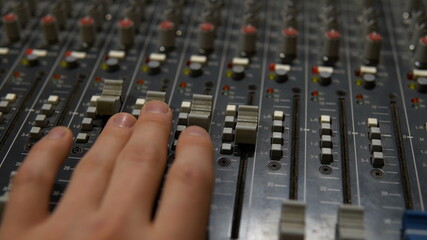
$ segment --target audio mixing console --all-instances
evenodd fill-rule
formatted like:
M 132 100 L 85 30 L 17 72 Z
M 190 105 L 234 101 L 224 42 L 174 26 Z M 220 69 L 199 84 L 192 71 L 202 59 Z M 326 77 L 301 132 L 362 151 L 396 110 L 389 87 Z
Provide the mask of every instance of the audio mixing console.
M 170 140 L 169 163 L 173 161 L 177 136 L 189 125 L 198 125 L 209 131 L 215 148 L 216 179 L 208 232 L 209 239 L 370 239 L 376 240 L 427 239 L 427 132 L 427 16 L 423 0 L 264 0 L 115 0 L 51 0 L 1 0 L 0 71 L 0 191 L 2 204 L 6 203 L 12 177 L 35 142 L 55 126 L 68 126 L 74 133 L 74 145 L 59 173 L 51 197 L 52 210 L 57 204 L 77 164 L 96 139 L 109 116 L 122 111 L 138 116 L 145 102 L 155 99 L 167 102 L 173 111 L 174 119 Z

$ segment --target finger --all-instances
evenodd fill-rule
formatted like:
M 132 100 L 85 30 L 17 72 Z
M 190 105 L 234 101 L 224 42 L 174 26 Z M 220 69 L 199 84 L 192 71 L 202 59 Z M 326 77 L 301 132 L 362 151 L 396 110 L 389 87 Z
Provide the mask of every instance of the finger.
M 170 130 L 172 114 L 169 108 L 165 103 L 158 101 L 151 101 L 144 106 L 140 116 L 134 128 L 133 133 L 128 142 L 119 156 L 114 168 L 110 186 L 107 191 L 102 207 L 109 216 L 119 218 L 130 215 L 130 213 L 136 213 L 141 220 L 150 221 L 151 211 L 162 178 L 166 163 L 167 149 L 167 144 L 170 134 Z
M 175 161 L 169 171 L 161 198 L 160 204 L 155 221 L 154 228 L 165 235 L 165 239 L 169 239 L 173 237 L 175 239 L 204 239 L 207 225 L 214 181 L 213 150 L 210 138 L 207 132 L 203 129 L 199 127 L 188 127 L 180 136 L 178 143 Z
M 115 115 L 110 118 L 102 132 L 91 149 L 79 163 L 72 177 L 69 185 L 55 213 L 66 219 L 70 219 L 74 220 L 73 215 L 79 215 L 81 211 L 88 212 L 99 207 L 100 203 L 108 184 L 116 158 L 131 136 L 132 128 L 136 121 L 132 115 L 125 113 L 121 113 Z
M 5 215 L 6 223 L 18 228 L 29 227 L 44 220 L 48 215 L 48 211 L 51 192 L 58 169 L 67 156 L 72 144 L 72 132 L 68 129 L 64 127 L 58 127 L 51 130 L 48 135 L 43 138 L 36 144 L 33 147 L 24 161 L 23 165 L 19 168 L 16 176 L 14 177 L 12 189 Z

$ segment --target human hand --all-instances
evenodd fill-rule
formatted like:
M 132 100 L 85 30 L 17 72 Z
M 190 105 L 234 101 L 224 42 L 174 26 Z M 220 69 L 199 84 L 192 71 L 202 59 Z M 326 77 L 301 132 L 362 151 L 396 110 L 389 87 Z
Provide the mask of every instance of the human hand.
M 158 206 L 153 218 L 153 209 L 158 195 L 166 164 L 167 154 L 167 147 L 171 126 L 172 113 L 166 104 L 158 101 L 151 101 L 144 106 L 138 120 L 126 113 L 116 114 L 111 118 L 91 149 L 79 163 L 61 200 L 52 214 L 48 210 L 51 191 L 57 171 L 66 157 L 72 144 L 72 134 L 69 129 L 62 127 L 55 128 L 32 148 L 14 179 L 13 186 L 0 230 L 0 240 L 39 240 L 59 239 L 63 240 L 134 239 L 205 239 L 213 186 L 214 173 L 212 147 L 209 135 L 200 127 L 189 127 L 180 136 L 173 165 L 168 173 Z

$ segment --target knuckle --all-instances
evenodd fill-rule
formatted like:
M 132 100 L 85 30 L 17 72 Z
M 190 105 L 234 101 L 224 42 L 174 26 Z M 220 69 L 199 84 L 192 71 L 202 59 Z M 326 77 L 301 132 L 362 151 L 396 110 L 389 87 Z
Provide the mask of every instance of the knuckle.
M 89 237 L 88 239 L 107 239 L 105 240 L 113 239 L 117 239 L 116 237 L 120 236 L 122 232 L 123 230 L 124 232 L 124 221 L 120 220 L 116 218 L 108 217 L 95 217 L 91 219 L 87 225 L 87 230 Z
M 204 188 L 213 184 L 213 174 L 212 172 L 197 166 L 193 165 L 179 165 L 171 172 L 169 177 L 174 181 L 193 188 Z
M 47 171 L 40 168 L 35 167 L 31 166 L 28 164 L 24 164 L 18 171 L 17 175 L 16 176 L 13 181 L 14 186 L 20 186 L 32 184 L 35 185 L 47 185 L 52 177 L 52 173 L 50 173 Z
M 161 164 L 162 163 L 161 159 L 166 157 L 166 149 L 159 149 L 155 147 L 139 147 L 141 148 L 136 148 L 132 151 L 129 151 L 124 154 L 119 160 L 120 161 L 128 162 L 136 164 L 142 164 L 150 166 L 157 166 Z

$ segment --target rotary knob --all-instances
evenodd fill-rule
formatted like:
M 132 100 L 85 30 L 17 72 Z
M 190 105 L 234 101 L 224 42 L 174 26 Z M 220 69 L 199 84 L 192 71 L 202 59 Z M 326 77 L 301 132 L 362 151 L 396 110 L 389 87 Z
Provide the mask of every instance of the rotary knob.
M 421 93 L 426 93 L 427 91 L 427 78 L 423 77 L 417 79 L 417 90 Z
M 427 35 L 420 38 L 417 43 L 414 56 L 414 65 L 418 68 L 427 68 Z
M 148 74 L 152 75 L 156 75 L 156 74 L 160 73 L 160 65 L 161 65 L 159 61 L 149 61 L 147 65 L 148 67 Z
M 59 2 L 55 2 L 51 7 L 51 14 L 57 19 L 58 25 L 60 29 L 65 29 L 67 19 L 68 15 L 66 12 L 66 10 L 63 5 Z
M 285 63 L 289 63 L 296 57 L 297 53 L 297 49 L 298 31 L 291 27 L 290 27 L 283 29 L 282 34 L 281 54 L 281 58 L 284 62 Z
M 13 13 L 10 13 L 3 16 L 3 21 L 4 31 L 10 43 L 11 42 L 15 42 L 20 40 L 20 30 L 19 26 L 18 19 L 17 15 Z
M 107 59 L 105 63 L 106 67 L 106 71 L 109 72 L 114 72 L 120 69 L 119 60 L 116 58 L 111 58 Z
M 182 22 L 183 14 L 182 10 L 179 8 L 170 7 L 166 9 L 163 14 L 166 21 L 168 21 L 172 22 L 177 26 Z
M 250 25 L 245 25 L 241 30 L 241 38 L 240 43 L 242 52 L 246 54 L 244 55 L 250 55 L 254 53 L 255 53 L 256 49 L 257 34 L 257 30 L 254 26 Z
M 204 21 L 212 24 L 216 26 L 220 25 L 221 21 L 221 15 L 219 10 L 217 9 L 207 9 L 203 12 L 202 17 Z
M 93 19 L 96 29 L 99 30 L 102 28 L 102 25 L 104 21 L 104 15 L 102 10 L 100 6 L 96 4 L 92 4 L 89 8 L 88 11 L 88 15 Z
M 245 78 L 245 68 L 243 66 L 237 65 L 238 66 L 233 66 L 232 69 L 232 78 L 235 80 L 243 80 L 241 79 Z
M 213 24 L 209 23 L 201 23 L 199 27 L 199 48 L 205 53 L 213 52 L 211 51 L 214 49 L 215 35 L 215 27 Z
M 18 1 L 14 3 L 13 4 L 13 10 L 16 14 L 18 18 L 18 22 L 19 22 L 21 28 L 23 29 L 28 22 L 30 18 L 30 13 L 29 9 L 27 5 L 24 1 Z
M 366 61 L 367 65 L 377 65 L 379 62 L 380 58 L 380 54 L 382 41 L 382 37 L 379 33 L 373 32 L 368 35 L 365 39 L 364 48 L 364 57 Z
M 42 30 L 45 41 L 49 44 L 54 44 L 58 42 L 59 40 L 59 29 L 57 19 L 52 15 L 45 15 L 47 16 L 43 17 L 41 21 L 42 25 Z
M 78 61 L 78 60 L 75 56 L 69 55 L 71 56 L 66 56 L 64 60 L 64 67 L 68 69 L 74 69 L 78 67 L 79 66 Z
M 363 87 L 366 89 L 372 89 L 376 87 L 376 76 L 372 74 L 364 74 L 363 77 Z
M 160 73 L 161 69 L 161 63 L 158 61 L 149 61 L 147 65 L 148 67 L 148 74 L 151 75 L 155 75 L 159 73 Z
M 327 71 L 322 71 L 320 72 L 319 73 L 319 84 L 323 86 L 327 86 L 331 84 L 332 82 L 332 73 Z
M 91 46 L 95 43 L 96 39 L 96 34 L 95 23 L 93 19 L 94 18 L 88 17 L 82 17 L 79 22 L 80 30 L 80 34 L 81 40 L 83 43 L 88 45 Z
M 160 23 L 159 28 L 159 35 L 160 45 L 161 51 L 168 51 L 174 48 L 175 46 L 175 42 L 176 34 L 175 25 L 173 22 L 169 21 L 164 21 Z
M 189 66 L 190 72 L 190 76 L 193 77 L 198 77 L 202 75 L 203 73 L 202 64 L 198 63 L 191 63 Z
M 275 72 L 276 77 L 276 81 L 279 83 L 283 83 L 287 81 L 289 77 L 288 78 L 288 74 L 289 72 L 287 70 L 283 69 L 276 69 Z
M 339 54 L 340 42 L 341 36 L 339 32 L 335 30 L 330 30 L 325 33 L 324 38 L 324 49 L 323 53 L 324 53 L 323 61 L 328 65 L 332 65 L 338 60 Z
M 38 56 L 32 53 L 30 54 L 29 54 L 25 57 L 25 61 L 27 66 L 32 66 L 30 67 L 37 66 L 39 64 L 39 60 Z
M 118 24 L 119 25 L 120 39 L 121 44 L 126 48 L 128 48 L 134 44 L 135 34 L 135 28 L 134 24 L 132 20 L 128 18 L 123 18 L 125 19 L 120 20 Z
M 140 8 L 136 5 L 131 5 L 125 9 L 125 16 L 133 21 L 134 27 L 135 25 L 135 30 L 138 31 L 140 24 L 144 17 L 143 18 L 143 13 Z

